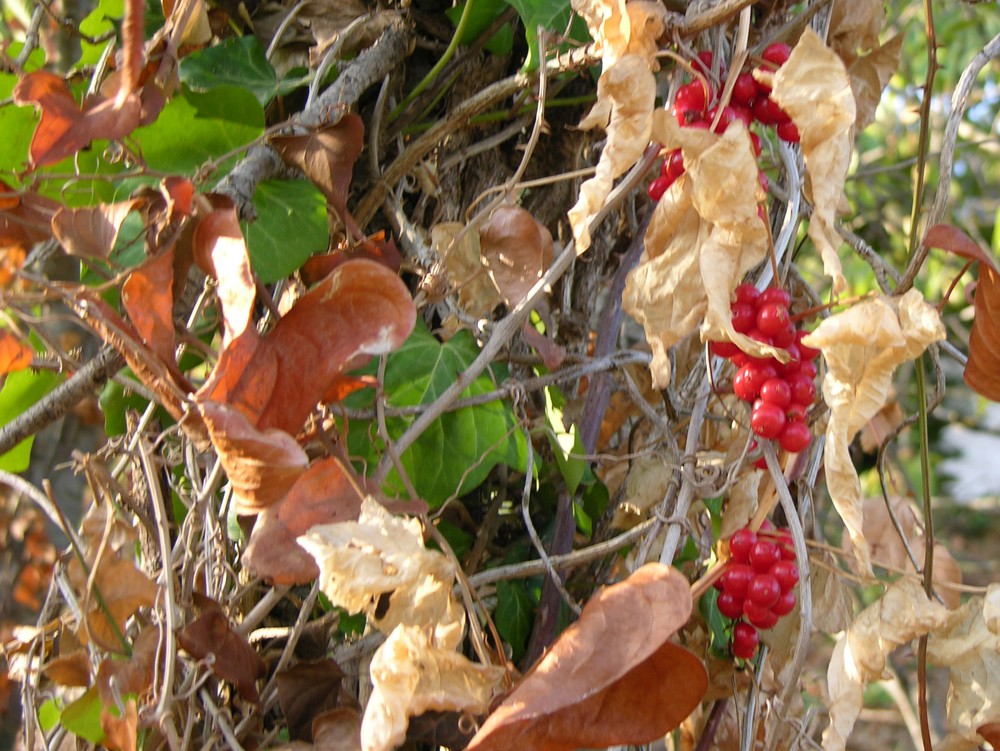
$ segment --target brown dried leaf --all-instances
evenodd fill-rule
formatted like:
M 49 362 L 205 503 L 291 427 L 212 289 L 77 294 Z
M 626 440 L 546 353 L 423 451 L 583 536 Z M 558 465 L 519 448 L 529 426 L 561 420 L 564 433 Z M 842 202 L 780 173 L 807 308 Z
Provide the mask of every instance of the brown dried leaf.
M 266 666 L 256 651 L 245 638 L 233 630 L 228 619 L 218 607 L 211 607 L 184 628 L 178 635 L 178 644 L 195 658 L 201 660 L 212 654 L 214 659 L 210 664 L 212 670 L 217 676 L 234 684 L 240 695 L 247 701 L 257 702 L 260 696 L 255 682 L 266 674 Z
M 971 260 L 985 264 L 998 273 L 1000 273 L 1000 269 L 991 253 L 984 249 L 964 231 L 953 225 L 943 224 L 935 224 L 928 229 L 923 239 L 922 244 L 927 247 L 941 249 Z
M 698 704 L 708 687 L 708 676 L 699 658 L 668 640 L 688 619 L 691 609 L 690 587 L 682 575 L 671 567 L 660 564 L 646 564 L 621 583 L 600 590 L 587 603 L 579 620 L 568 628 L 535 667 L 482 726 L 466 750 L 568 751 L 580 747 L 600 748 L 617 744 L 639 744 L 649 742 L 678 726 Z
M 842 242 L 835 228 L 835 213 L 843 195 L 843 189 L 852 151 L 852 129 L 856 119 L 856 107 L 849 77 L 843 61 L 810 29 L 806 27 L 788 60 L 774 75 L 772 97 L 792 118 L 801 136 L 800 142 L 811 187 L 813 209 L 807 233 L 822 257 L 825 273 L 833 279 L 834 294 L 839 294 L 846 286 L 837 250 Z
M 60 209 L 60 204 L 33 191 L 23 192 L 14 189 L 0 179 L 0 248 L 20 248 L 23 253 L 36 243 L 50 239 L 52 233 L 51 226 L 52 217 Z M 5 286 L 9 281 L 9 277 L 0 280 Z
M 341 683 L 344 675 L 338 664 L 332 659 L 323 659 L 314 661 L 297 663 L 280 671 L 275 674 L 279 704 L 287 722 L 290 739 L 313 741 L 313 722 L 319 715 L 337 706 Z
M 902 408 L 890 392 L 890 401 L 875 414 L 860 431 L 859 441 L 863 451 L 867 453 L 875 452 L 882 444 L 902 423 L 905 418 Z
M 884 25 L 885 19 L 884 3 L 880 0 L 838 0 L 833 6 L 830 21 L 830 26 L 827 38 L 830 45 L 845 62 L 849 63 L 854 59 L 856 50 L 860 49 L 869 50 L 877 47 L 879 35 Z
M 175 334 L 173 315 L 174 253 L 170 249 L 148 260 L 130 274 L 122 286 L 122 303 L 142 340 L 161 361 L 168 364 L 175 364 Z
M 402 743 L 405 737 L 409 717 L 430 710 L 455 710 L 477 714 L 485 712 L 494 693 L 505 673 L 502 667 L 476 664 L 454 650 L 454 645 L 441 647 L 430 626 L 398 625 L 372 657 L 370 672 L 373 688 L 361 725 L 361 746 L 366 751 L 389 751 Z
M 95 594 L 91 593 L 87 599 L 89 610 L 85 623 L 81 625 L 79 635 L 81 643 L 86 644 L 92 640 L 105 650 L 117 652 L 123 648 L 118 635 L 124 633 L 125 622 L 141 607 L 153 607 L 160 587 L 153 582 L 130 561 L 111 554 L 107 554 L 98 561 L 94 585 L 107 607 L 107 612 L 100 605 Z
M 928 345 L 945 337 L 945 331 L 937 311 L 926 303 L 918 291 L 910 290 L 901 298 L 880 297 L 863 301 L 824 320 L 817 329 L 803 340 L 808 345 L 822 350 L 829 369 L 823 384 L 824 399 L 831 409 L 826 435 L 825 470 L 830 496 L 852 539 L 861 572 L 871 575 L 871 566 L 863 533 L 863 512 L 859 479 L 849 453 L 849 445 L 859 431 L 884 405 L 891 387 L 893 372 L 901 363 L 917 358 Z
M 101 708 L 100 723 L 105 736 L 100 743 L 110 751 L 136 751 L 138 740 L 138 719 L 137 702 L 132 697 L 125 701 L 122 714 L 117 714 L 105 706 Z
M 159 628 L 147 627 L 141 630 L 134 640 L 131 656 L 127 660 L 107 658 L 101 661 L 95 683 L 105 706 L 113 706 L 117 698 L 132 694 L 145 698 L 152 686 L 160 637 Z
M 445 274 L 451 286 L 457 290 L 459 306 L 469 315 L 478 318 L 487 317 L 501 301 L 496 285 L 487 273 L 482 257 L 479 234 L 471 231 L 462 232 L 466 225 L 459 222 L 442 222 L 431 227 L 431 246 L 441 259 Z
M 62 655 L 49 661 L 42 670 L 45 676 L 60 686 L 75 687 L 89 687 L 91 683 L 91 666 L 88 651 L 82 648 L 77 648 L 68 654 Z
M 30 366 L 33 360 L 35 352 L 33 348 L 7 329 L 0 328 L 0 375 L 4 375 L 24 369 Z
M 345 469 L 336 458 L 327 458 L 316 461 L 295 482 L 289 492 L 274 505 L 264 510 L 259 516 L 242 559 L 251 572 L 275 584 L 303 584 L 315 580 L 321 573 L 314 558 L 295 541 L 315 526 L 357 519 L 360 512 L 363 495 L 359 492 L 364 482 L 350 469 Z
M 853 602 L 850 591 L 837 571 L 833 557 L 824 551 L 819 558 L 824 565 L 812 565 L 812 582 L 811 586 L 812 600 L 813 625 L 818 631 L 831 635 L 837 634 L 847 628 L 853 619 Z
M 362 718 L 358 710 L 350 707 L 339 707 L 319 715 L 313 720 L 312 732 L 316 751 L 362 751 L 361 738 L 361 728 Z
M 553 259 L 553 241 L 549 230 L 534 219 L 531 213 L 518 206 L 505 205 L 497 208 L 480 230 L 480 250 L 483 261 L 506 304 L 512 307 L 518 304 L 547 270 Z
M 591 245 L 589 223 L 603 207 L 615 179 L 631 168 L 642 155 L 650 139 L 653 109 L 655 104 L 655 79 L 646 61 L 638 55 L 630 54 L 624 56 L 603 71 L 598 82 L 597 102 L 580 124 L 581 129 L 600 127 L 606 129 L 607 139 L 596 169 L 596 174 L 581 185 L 579 198 L 568 214 L 576 244 L 577 253 L 581 254 Z
M 218 281 L 217 295 L 221 306 L 224 326 L 223 341 L 224 348 L 251 326 L 253 310 L 256 299 L 256 290 L 248 254 L 235 207 L 227 198 L 221 205 L 199 221 L 193 235 L 192 246 L 195 261 L 206 274 Z
M 107 259 L 113 250 L 122 226 L 129 213 L 141 207 L 143 201 L 135 198 L 127 201 L 80 208 L 60 207 L 53 216 L 51 222 L 52 233 L 68 254 L 81 258 Z
M 860 132 L 874 121 L 877 107 L 885 87 L 898 67 L 904 39 L 903 34 L 898 34 L 866 55 L 855 59 L 848 68 L 857 110 L 855 125 L 855 131 Z
M 888 656 L 902 644 L 955 623 L 961 611 L 949 611 L 946 607 L 928 599 L 918 579 L 902 577 L 891 584 L 879 600 L 861 612 L 837 643 L 830 659 L 828 678 L 830 701 L 830 724 L 823 736 L 824 751 L 843 751 L 863 704 L 863 691 L 866 683 L 888 677 L 886 666 Z
M 980 272 L 974 301 L 975 315 L 970 335 L 969 356 L 964 373 L 964 380 L 974 391 L 994 401 L 1000 401 L 1000 274 L 988 267 L 980 266 Z

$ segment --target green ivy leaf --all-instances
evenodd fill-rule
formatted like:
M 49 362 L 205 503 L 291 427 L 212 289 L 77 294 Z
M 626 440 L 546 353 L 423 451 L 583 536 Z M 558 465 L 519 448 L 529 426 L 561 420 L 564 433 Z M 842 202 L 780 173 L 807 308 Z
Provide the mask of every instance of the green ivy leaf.
M 283 278 L 294 272 L 314 253 L 326 250 L 330 241 L 325 197 L 311 182 L 303 180 L 269 181 L 258 184 L 253 203 L 258 215 L 254 222 L 244 227 L 252 267 L 262 283 L 268 284 Z
M 579 42 L 586 42 L 590 40 L 585 21 L 573 13 L 570 0 L 506 0 L 510 5 L 516 9 L 523 23 L 529 47 L 529 53 L 522 68 L 527 71 L 537 70 L 539 59 L 539 51 L 537 35 L 537 28 L 541 27 L 551 32 L 562 35 L 569 25 L 569 38 Z M 566 46 L 561 45 L 560 50 Z
M 0 131 L 5 135 L 0 141 L 0 172 L 9 173 L 19 172 L 25 168 L 28 158 L 28 151 L 38 119 L 33 107 L 29 106 L 20 107 L 10 103 L 0 108 Z M 11 100 L 13 89 L 19 77 L 11 73 L 2 73 L 0 77 L 0 100 Z
M 57 726 L 60 722 L 62 711 L 58 702 L 51 698 L 44 701 L 38 710 L 38 718 L 39 726 L 43 732 L 48 732 Z
M 79 698 L 65 707 L 62 713 L 61 722 L 68 731 L 81 738 L 91 743 L 96 744 L 101 742 L 105 735 L 101 725 L 101 718 L 102 704 L 96 687 L 91 687 Z
M 239 151 L 262 134 L 264 126 L 264 112 L 262 107 L 250 92 L 230 87 L 219 87 L 208 93 L 193 92 L 187 89 L 168 103 L 154 123 L 136 130 L 132 135 L 147 166 L 151 170 L 176 174 L 192 175 L 207 163 Z M 232 165 L 239 154 L 232 154 L 224 165 L 217 165 L 223 171 Z
M 559 470 L 570 496 L 574 496 L 587 468 L 587 462 L 580 457 L 585 453 L 579 433 L 576 425 L 571 425 L 567 430 L 563 421 L 563 411 L 566 401 L 565 396 L 555 387 L 546 387 L 545 392 L 545 413 L 551 431 L 548 435 Z
M 6 425 L 20 415 L 54 388 L 61 380 L 59 376 L 49 371 L 38 371 L 25 370 L 9 374 L 0 393 L 0 425 Z M 0 458 L 0 469 L 10 472 L 17 473 L 26 470 L 29 466 L 31 449 L 35 436 L 31 435 Z
M 536 606 L 524 583 L 520 581 L 502 581 L 497 582 L 497 605 L 494 616 L 498 632 L 503 640 L 510 645 L 512 653 L 512 661 L 516 663 L 524 656 L 533 620 Z
M 475 0 L 463 34 L 459 42 L 463 45 L 471 44 L 497 19 L 509 4 L 506 0 Z M 486 42 L 485 49 L 498 56 L 504 56 L 510 54 L 513 44 L 513 31 L 510 24 L 505 24 Z M 446 10 L 445 15 L 457 26 L 467 4 L 464 2 Z
M 204 92 L 227 86 L 243 89 L 253 94 L 261 106 L 265 105 L 279 93 L 279 87 L 276 73 L 266 58 L 264 49 L 256 36 L 231 37 L 216 46 L 206 48 L 187 56 L 181 63 L 179 69 L 180 80 L 193 91 Z

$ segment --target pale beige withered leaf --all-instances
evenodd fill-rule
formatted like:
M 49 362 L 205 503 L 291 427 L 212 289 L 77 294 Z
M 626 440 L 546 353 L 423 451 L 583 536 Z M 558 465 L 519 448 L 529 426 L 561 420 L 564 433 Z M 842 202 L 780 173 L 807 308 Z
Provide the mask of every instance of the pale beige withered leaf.
M 646 235 L 643 256 L 628 278 L 623 296 L 623 308 L 643 326 L 654 357 L 650 366 L 654 388 L 666 388 L 670 379 L 668 349 L 702 325 L 702 339 L 731 340 L 750 354 L 784 357 L 783 351 L 755 342 L 731 328 L 730 295 L 746 272 L 765 257 L 767 250 L 767 231 L 757 215 L 757 170 L 749 137 L 742 124 L 734 124 L 720 137 L 703 130 L 680 128 L 670 113 L 658 112 L 654 115 L 653 138 L 668 149 L 681 148 L 688 171 L 659 200 Z
M 505 672 L 502 667 L 477 664 L 450 648 L 442 649 L 436 644 L 429 628 L 400 625 L 394 629 L 372 658 L 370 673 L 373 689 L 361 723 L 361 744 L 363 751 L 391 751 L 403 742 L 410 717 L 428 711 L 458 711 L 480 714 L 484 713 Z
M 772 97 L 791 117 L 800 134 L 800 142 L 811 187 L 813 208 L 807 233 L 823 259 L 824 272 L 833 279 L 834 294 L 839 294 L 846 286 L 837 250 L 841 242 L 835 227 L 835 212 L 841 200 L 852 151 L 852 128 L 856 119 L 856 107 L 849 76 L 843 61 L 808 27 L 803 33 L 788 60 L 774 76 Z
M 988 738 L 980 737 L 990 733 L 990 726 L 1000 721 L 1000 585 L 991 583 L 984 597 L 971 598 L 959 612 L 961 616 L 945 630 L 931 634 L 928 644 L 928 657 L 931 662 L 951 669 L 948 709 L 948 735 L 934 748 L 946 751 L 963 751 L 978 748 Z
M 941 599 L 948 608 L 953 610 L 959 607 L 961 603 L 961 592 L 958 586 L 962 585 L 962 577 L 961 568 L 948 549 L 942 542 L 935 542 L 933 550 L 933 581 L 936 595 Z M 913 548 L 917 561 L 923 566 L 926 543 L 926 538 L 922 535 L 914 539 Z M 905 568 L 910 571 L 915 571 L 911 563 Z
M 629 17 L 631 33 L 623 54 L 636 54 L 644 58 L 653 71 L 659 70 L 659 64 L 656 57 L 659 49 L 658 39 L 664 32 L 667 26 L 668 12 L 661 2 L 650 0 L 633 0 L 626 4 L 626 11 Z
M 354 613 L 363 611 L 377 628 L 388 634 L 400 623 L 430 627 L 439 646 L 454 648 L 460 640 L 464 623 L 463 613 L 456 605 L 451 594 L 455 573 L 454 565 L 443 553 L 425 548 L 420 521 L 392 514 L 369 496 L 363 502 L 358 520 L 315 526 L 305 535 L 298 538 L 298 543 L 315 558 L 320 570 L 319 586 L 334 604 Z
M 538 222 L 530 212 L 518 206 L 505 205 L 496 209 L 479 231 L 482 260 L 506 304 L 511 307 L 519 304 L 552 263 L 553 256 L 553 242 L 551 234 L 547 228 Z
M 466 225 L 459 222 L 443 222 L 431 227 L 431 246 L 441 259 L 445 274 L 451 286 L 457 290 L 459 307 L 467 314 L 477 318 L 487 316 L 501 301 L 500 294 L 482 262 L 479 233 L 472 231 L 463 231 Z
M 812 601 L 813 627 L 818 631 L 831 635 L 839 633 L 849 626 L 853 618 L 853 600 L 843 577 L 838 571 L 832 555 L 824 551 L 816 556 L 811 567 L 812 571 L 811 587 Z
M 835 646 L 828 669 L 829 707 L 830 723 L 823 736 L 824 751 L 844 751 L 850 734 L 861 711 L 865 684 L 887 677 L 886 666 L 888 656 L 899 646 L 955 622 L 958 614 L 935 601 L 928 599 L 919 580 L 913 577 L 903 577 L 892 583 L 880 599 L 861 612 Z
M 849 453 L 850 443 L 860 430 L 885 404 L 891 386 L 893 373 L 899 365 L 920 355 L 929 344 L 944 338 L 945 332 L 937 311 L 925 302 L 918 290 L 910 290 L 901 298 L 878 297 L 861 302 L 824 320 L 817 329 L 802 341 L 821 350 L 829 368 L 823 384 L 824 398 L 831 410 L 826 432 L 825 469 L 828 490 L 834 505 L 845 524 L 853 542 L 861 571 L 870 575 L 871 569 L 867 546 L 863 537 L 863 511 L 859 479 Z
M 623 0 L 572 0 L 571 4 L 575 12 L 583 18 L 595 43 L 596 52 L 601 53 L 604 71 L 626 54 L 635 54 L 645 59 L 652 71 L 660 69 L 656 57 L 658 46 L 657 40 L 664 32 L 667 22 L 667 11 L 661 3 L 650 0 L 633 0 L 627 3 Z
M 874 49 L 878 44 L 878 38 L 885 21 L 884 3 L 880 0 L 837 0 L 833 5 L 827 39 L 834 51 L 848 63 L 853 60 L 858 49 L 867 50 Z
M 877 107 L 885 87 L 898 67 L 904 38 L 902 34 L 898 34 L 869 53 L 853 61 L 848 69 L 857 109 L 854 129 L 859 132 L 874 121 Z
M 604 127 L 608 136 L 596 169 L 596 174 L 581 185 L 579 198 L 568 213 L 578 254 L 583 253 L 592 244 L 588 224 L 603 207 L 612 188 L 614 179 L 623 174 L 637 162 L 650 140 L 651 125 L 656 93 L 654 76 L 645 60 L 641 56 L 629 54 L 623 57 L 602 73 L 598 83 L 597 102 L 580 124 L 581 129 Z
M 859 439 L 862 450 L 866 453 L 875 453 L 890 434 L 901 425 L 905 417 L 902 407 L 895 398 L 894 390 L 889 393 L 889 402 L 862 428 Z
M 663 456 L 652 455 L 640 457 L 633 461 L 625 482 L 625 497 L 616 510 L 612 523 L 616 528 L 623 529 L 631 528 L 645 520 L 650 510 L 662 501 L 674 472 Z

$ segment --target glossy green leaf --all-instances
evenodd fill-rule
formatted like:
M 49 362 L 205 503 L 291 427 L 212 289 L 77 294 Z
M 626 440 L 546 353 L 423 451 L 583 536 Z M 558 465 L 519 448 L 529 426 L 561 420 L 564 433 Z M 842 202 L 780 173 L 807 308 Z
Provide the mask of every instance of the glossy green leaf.
M 546 387 L 545 392 L 545 412 L 550 432 L 548 434 L 559 471 L 565 482 L 567 490 L 571 496 L 575 494 L 587 468 L 587 462 L 580 457 L 585 453 L 576 424 L 566 428 L 563 419 L 563 411 L 566 401 L 565 396 L 555 387 Z
M 30 106 L 19 107 L 9 102 L 18 77 L 11 73 L 0 73 L 0 100 L 9 101 L 5 106 L 0 107 L 0 131 L 5 135 L 0 141 L 0 173 L 17 172 L 25 169 L 28 159 L 28 150 L 38 119 L 35 109 Z
M 523 657 L 532 626 L 536 604 L 522 581 L 499 581 L 497 585 L 497 605 L 494 615 L 495 624 L 501 637 L 511 648 L 511 660 L 517 662 Z
M 9 374 L 0 393 L 0 425 L 7 425 L 50 391 L 61 381 L 60 376 L 48 371 L 25 370 Z M 29 467 L 31 449 L 35 436 L 30 436 L 16 446 L 0 458 L 0 469 L 15 473 L 24 471 Z
M 329 243 L 329 232 L 325 197 L 311 182 L 303 180 L 269 181 L 259 184 L 254 196 L 254 204 L 258 215 L 256 220 L 244 227 L 252 266 L 261 283 L 271 283 L 287 276 L 297 270 L 312 254 L 326 250 Z
M 225 158 L 225 163 L 217 166 L 222 173 L 232 165 L 245 147 L 262 134 L 264 125 L 264 110 L 252 93 L 231 87 L 220 87 L 208 93 L 198 93 L 186 89 L 168 103 L 154 123 L 136 130 L 133 137 L 148 169 L 176 174 L 193 175 L 202 167 L 216 160 Z
M 570 29 L 569 38 L 581 42 L 589 41 L 589 35 L 584 20 L 579 16 L 573 14 L 570 0 L 506 0 L 509 4 L 517 10 L 524 26 L 529 48 L 529 53 L 523 67 L 527 72 L 538 68 L 539 54 L 537 28 L 541 27 L 555 34 L 563 34 L 569 24 Z
M 266 105 L 279 91 L 276 73 L 265 57 L 265 51 L 256 36 L 230 37 L 216 46 L 206 48 L 187 56 L 180 64 L 179 75 L 182 82 L 193 91 L 204 92 L 227 86 L 243 89 L 253 94 L 261 105 Z
M 465 27 L 463 35 L 459 40 L 460 44 L 467 45 L 472 43 L 494 22 L 509 5 L 508 0 L 475 0 Z M 504 56 L 509 54 L 513 45 L 513 30 L 509 23 L 504 25 L 492 35 L 485 45 L 485 49 L 498 56 Z M 445 15 L 457 26 L 464 11 L 467 3 L 461 3 L 446 10 Z
M 75 701 L 66 706 L 62 713 L 61 720 L 63 727 L 75 735 L 91 743 L 100 743 L 104 738 L 104 732 L 101 726 L 101 717 L 102 705 L 98 691 L 96 687 L 91 687 Z

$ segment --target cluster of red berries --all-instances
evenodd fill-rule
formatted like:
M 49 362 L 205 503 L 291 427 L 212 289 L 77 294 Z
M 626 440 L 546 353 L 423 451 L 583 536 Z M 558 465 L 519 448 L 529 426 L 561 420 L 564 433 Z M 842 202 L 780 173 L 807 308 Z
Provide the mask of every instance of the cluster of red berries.
M 819 350 L 806 346 L 801 340 L 807 334 L 792 321 L 789 313 L 790 295 L 784 289 L 772 287 L 760 292 L 753 285 L 745 284 L 736 287 L 736 301 L 731 305 L 733 329 L 761 343 L 784 349 L 791 356 L 789 362 L 783 363 L 774 358 L 755 358 L 748 355 L 731 342 L 712 342 L 709 349 L 713 354 L 731 360 L 737 368 L 732 388 L 738 398 L 753 405 L 750 420 L 751 430 L 761 438 L 778 440 L 782 449 L 790 453 L 800 452 L 809 444 L 812 435 L 805 421 L 807 410 L 816 398 L 816 360 L 820 354 Z
M 714 132 L 722 134 L 733 120 L 741 120 L 749 130 L 755 121 L 765 126 L 774 126 L 778 137 L 785 141 L 794 143 L 799 141 L 799 133 L 790 118 L 770 96 L 770 88 L 757 82 L 749 71 L 742 71 L 735 81 L 729 104 L 719 109 L 718 96 L 707 77 L 713 72 L 714 59 L 711 52 L 701 51 L 693 63 L 695 70 L 704 75 L 678 88 L 674 101 L 673 113 L 682 127 L 709 129 L 718 117 Z M 649 184 L 648 193 L 652 200 L 657 201 L 685 170 L 681 151 L 677 149 L 669 153 L 662 161 L 660 175 Z M 780 68 L 789 57 L 792 48 L 783 43 L 774 43 L 767 47 L 761 56 L 769 70 Z M 761 154 L 761 138 L 755 133 L 749 133 L 757 157 Z M 758 175 L 766 192 L 767 186 L 766 176 L 762 172 Z M 725 80 L 725 70 L 719 70 L 717 79 Z
M 787 530 L 776 530 L 767 521 L 759 535 L 748 528 L 739 529 L 729 540 L 730 557 L 724 572 L 714 585 L 718 589 L 717 608 L 722 615 L 735 621 L 732 632 L 731 648 L 734 657 L 750 660 L 756 652 L 759 641 L 758 629 L 770 629 L 784 616 L 790 613 L 796 605 L 795 587 L 799 579 L 799 572 L 790 534 Z

